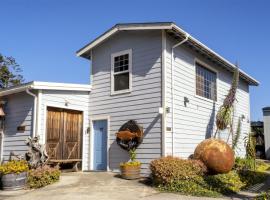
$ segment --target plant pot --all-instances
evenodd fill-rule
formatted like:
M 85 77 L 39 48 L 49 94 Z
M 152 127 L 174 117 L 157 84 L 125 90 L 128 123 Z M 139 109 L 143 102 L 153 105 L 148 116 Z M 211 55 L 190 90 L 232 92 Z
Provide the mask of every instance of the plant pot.
M 19 190 L 24 188 L 27 182 L 27 172 L 23 172 L 18 174 L 14 173 L 10 174 L 2 175 L 1 179 L 2 187 L 3 190 Z
M 140 177 L 140 171 L 141 165 L 123 165 L 125 166 L 120 166 L 121 173 L 121 177 L 124 179 L 130 180 L 139 179 Z

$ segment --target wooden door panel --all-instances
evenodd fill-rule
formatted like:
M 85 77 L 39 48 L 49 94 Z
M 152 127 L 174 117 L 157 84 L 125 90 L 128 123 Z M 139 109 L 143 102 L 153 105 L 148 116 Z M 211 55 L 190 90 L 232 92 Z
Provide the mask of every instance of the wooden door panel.
M 80 159 L 81 157 L 81 151 L 82 141 L 81 137 L 82 129 L 82 113 L 77 112 L 73 111 L 69 111 L 65 113 L 65 130 L 64 149 L 64 159 Z
M 62 157 L 62 152 L 61 148 L 62 148 L 61 140 L 61 136 L 62 128 L 63 128 L 62 121 L 61 112 L 60 112 L 56 110 L 48 110 L 47 115 L 47 149 L 49 157 L 53 159 L 61 159 Z

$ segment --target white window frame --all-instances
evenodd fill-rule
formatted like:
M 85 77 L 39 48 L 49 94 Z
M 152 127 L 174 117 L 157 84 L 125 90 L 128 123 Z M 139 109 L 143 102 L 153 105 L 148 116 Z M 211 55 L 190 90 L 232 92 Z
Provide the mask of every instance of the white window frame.
M 194 86 L 195 84 L 194 96 L 199 99 L 207 101 L 212 103 L 214 102 L 218 102 L 219 94 L 218 87 L 219 89 L 219 71 L 208 64 L 197 58 L 195 58 L 194 61 L 195 81 Z M 196 67 L 197 67 L 196 65 L 197 63 L 201 65 L 207 69 L 215 73 L 216 73 L 216 100 L 214 100 L 198 95 L 197 96 L 196 88 L 197 90 L 196 79 Z
M 127 49 L 129 50 L 126 50 L 114 53 L 111 54 L 111 95 L 114 95 L 126 93 L 130 93 L 132 90 L 132 49 Z M 129 72 L 129 89 L 122 90 L 116 91 L 114 89 L 114 75 L 125 73 Z M 114 58 L 126 54 L 130 55 L 129 56 L 129 61 L 128 70 L 121 72 L 114 72 Z

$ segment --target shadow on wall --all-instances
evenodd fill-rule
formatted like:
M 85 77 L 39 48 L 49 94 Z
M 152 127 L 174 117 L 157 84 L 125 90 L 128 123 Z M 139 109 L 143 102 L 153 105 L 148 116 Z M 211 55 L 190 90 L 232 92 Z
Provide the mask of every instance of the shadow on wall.
M 4 109 L 6 116 L 5 115 L 4 142 L 4 153 L 3 151 L 4 160 L 8 160 L 10 156 L 12 150 L 17 156 L 18 154 L 23 155 L 27 151 L 27 147 L 24 141 L 32 134 L 33 126 L 33 120 L 32 116 L 33 110 L 32 111 L 33 105 L 33 99 L 25 93 L 19 93 L 14 95 L 10 95 L 6 100 L 5 98 L 6 104 Z
M 115 139 L 114 139 L 113 143 L 110 145 L 109 152 L 109 165 L 110 169 L 114 170 L 118 170 L 119 168 L 119 164 L 122 162 L 128 162 L 130 158 L 129 157 L 129 153 L 121 148 L 120 147 L 117 143 Z M 161 116 L 159 113 L 147 127 L 143 127 L 144 129 L 144 138 L 150 133 L 151 133 L 152 128 L 155 127 L 156 124 L 160 122 Z M 141 145 L 145 144 L 144 143 L 144 141 L 143 141 L 138 148 L 139 149 Z M 139 152 L 137 157 L 140 157 L 140 153 Z M 140 124 L 139 121 L 138 119 L 138 124 Z M 132 119 L 135 120 L 137 119 Z M 160 136 L 161 138 L 161 135 Z
M 216 116 L 216 104 L 214 101 L 213 106 L 211 112 L 210 118 L 208 123 L 207 125 L 205 139 L 208 139 L 212 137 L 214 133 L 215 118 Z

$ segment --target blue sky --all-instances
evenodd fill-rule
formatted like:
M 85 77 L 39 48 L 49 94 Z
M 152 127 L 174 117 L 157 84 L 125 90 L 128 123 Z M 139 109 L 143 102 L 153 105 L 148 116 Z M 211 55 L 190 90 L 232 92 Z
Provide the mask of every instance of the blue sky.
M 99 0 L 95 1 L 71 0 L 0 0 L 0 17 L 1 21 L 0 36 L 0 54 L 15 57 L 17 61 L 23 68 L 23 74 L 27 81 L 33 80 L 62 82 L 89 83 L 89 61 L 76 57 L 75 52 L 83 46 L 116 23 L 127 22 L 173 21 L 196 38 L 232 62 L 238 61 L 241 68 L 261 82 L 261 86 L 251 88 L 251 115 L 253 120 L 262 119 L 262 107 L 270 105 L 270 68 L 269 64 L 270 50 L 270 1 L 264 0 L 251 1 L 237 0 L 206 0 L 202 1 L 196 0 L 135 0 L 131 1 L 113 0 Z

